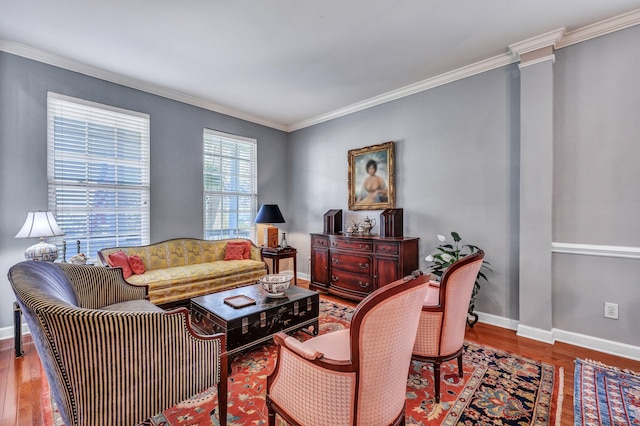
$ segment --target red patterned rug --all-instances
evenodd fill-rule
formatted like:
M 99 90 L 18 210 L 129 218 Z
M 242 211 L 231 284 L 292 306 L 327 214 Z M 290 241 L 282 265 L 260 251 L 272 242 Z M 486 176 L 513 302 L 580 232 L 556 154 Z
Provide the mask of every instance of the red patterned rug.
M 576 359 L 575 364 L 574 387 L 574 413 L 575 425 L 614 425 L 618 426 L 633 425 L 640 425 L 640 373 L 609 366 L 596 361 Z
M 464 376 L 461 380 L 456 373 L 456 362 L 449 362 L 442 365 L 441 403 L 435 404 L 433 394 L 433 370 L 429 365 L 416 361 L 412 362 L 407 383 L 407 399 L 406 426 L 469 424 L 535 426 L 560 424 L 561 403 L 557 395 L 562 395 L 563 369 L 499 350 L 468 342 L 464 351 Z M 267 424 L 267 412 L 265 402 L 266 378 L 274 367 L 277 356 L 276 346 L 271 344 L 242 354 L 233 360 L 229 376 L 228 426 L 258 426 Z M 176 405 L 146 421 L 143 425 L 218 425 L 217 412 L 216 390 L 213 388 Z M 352 308 L 321 300 L 320 313 L 320 334 L 348 327 L 352 312 Z M 55 416 L 54 406 L 55 426 L 61 425 L 59 416 Z M 303 333 L 297 333 L 301 339 L 309 338 Z

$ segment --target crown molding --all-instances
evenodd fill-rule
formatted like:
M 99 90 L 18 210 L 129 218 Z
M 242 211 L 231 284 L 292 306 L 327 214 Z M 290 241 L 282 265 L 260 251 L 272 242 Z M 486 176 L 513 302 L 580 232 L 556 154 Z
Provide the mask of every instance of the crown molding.
M 509 53 L 505 53 L 457 69 L 383 94 L 319 116 L 289 125 L 289 131 L 294 131 L 370 108 L 382 104 L 450 83 L 467 77 L 498 68 L 517 62 L 517 58 Z
M 226 115 L 282 131 L 289 132 L 318 124 L 424 91 L 487 71 L 518 62 L 521 54 L 548 46 L 559 49 L 621 30 L 640 24 L 640 8 L 633 11 L 568 32 L 563 28 L 520 42 L 509 45 L 506 53 L 409 85 L 321 115 L 287 125 L 256 117 L 194 96 L 83 64 L 69 59 L 13 42 L 0 39 L 0 50 L 20 56 L 122 85 Z
M 556 47 L 558 49 L 562 48 L 585 41 L 602 36 L 631 27 L 640 24 L 640 8 L 633 11 L 580 28 L 572 31 L 566 32 L 564 36 L 558 43 Z
M 518 55 L 548 46 L 552 46 L 557 50 L 584 41 L 631 27 L 640 24 L 640 8 L 633 11 L 574 30 L 567 32 L 564 27 L 527 40 L 509 45 L 509 53 L 492 58 L 401 88 L 325 114 L 288 125 L 288 131 L 293 131 L 324 122 L 407 96 L 486 71 L 520 61 Z M 545 60 L 554 60 L 551 56 L 540 59 Z M 494 66 L 487 66 L 491 61 L 495 62 Z M 531 62 L 526 65 L 531 65 L 535 62 Z
M 207 101 L 203 99 L 161 86 L 115 73 L 47 52 L 18 43 L 0 39 L 0 50 L 12 54 L 96 78 L 180 102 L 199 107 L 208 110 L 268 127 L 287 132 L 287 126 L 282 124 L 260 118 L 226 107 Z

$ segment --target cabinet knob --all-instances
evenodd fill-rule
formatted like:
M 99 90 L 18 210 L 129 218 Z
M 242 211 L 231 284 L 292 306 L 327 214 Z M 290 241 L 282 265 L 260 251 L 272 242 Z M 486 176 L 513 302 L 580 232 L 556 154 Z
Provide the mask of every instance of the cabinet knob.
M 340 279 L 338 277 L 332 275 L 332 282 L 336 282 Z
M 367 282 L 363 282 L 359 281 L 359 286 L 360 284 L 361 288 L 365 288 L 369 287 L 369 283 Z
M 359 263 L 359 266 L 361 269 L 365 269 L 369 268 L 369 264 L 367 263 Z
M 339 263 L 339 260 L 335 258 L 332 258 L 331 261 L 333 265 L 334 263 L 334 265 Z

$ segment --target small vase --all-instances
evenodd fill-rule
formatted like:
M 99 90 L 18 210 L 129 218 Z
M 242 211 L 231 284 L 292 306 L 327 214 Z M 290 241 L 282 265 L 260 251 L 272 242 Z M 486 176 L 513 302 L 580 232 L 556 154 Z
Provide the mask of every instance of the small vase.
M 286 248 L 288 245 L 286 238 L 286 233 L 283 232 L 283 233 L 280 246 L 282 248 Z

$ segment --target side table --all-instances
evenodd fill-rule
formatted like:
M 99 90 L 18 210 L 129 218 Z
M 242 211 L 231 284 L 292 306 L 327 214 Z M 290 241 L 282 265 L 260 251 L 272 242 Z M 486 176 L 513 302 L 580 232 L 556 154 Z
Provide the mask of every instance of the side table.
M 267 259 L 271 259 L 273 263 L 273 273 L 275 274 L 279 273 L 279 266 L 280 260 L 289 258 L 293 258 L 294 283 L 297 287 L 297 250 L 292 247 L 288 247 L 284 248 L 263 248 L 262 253 L 263 257 Z

